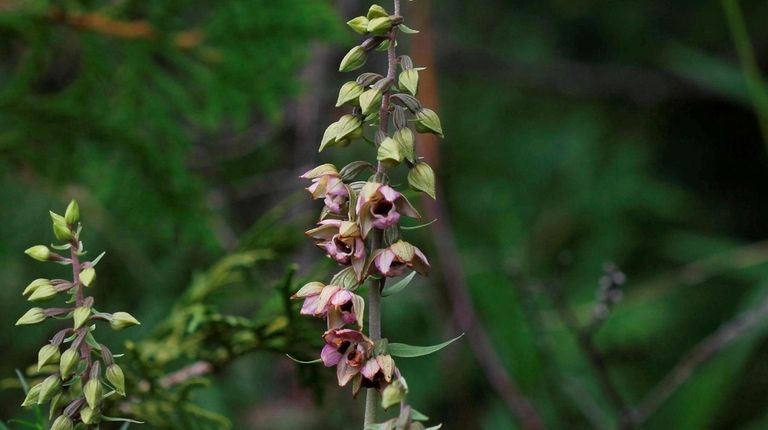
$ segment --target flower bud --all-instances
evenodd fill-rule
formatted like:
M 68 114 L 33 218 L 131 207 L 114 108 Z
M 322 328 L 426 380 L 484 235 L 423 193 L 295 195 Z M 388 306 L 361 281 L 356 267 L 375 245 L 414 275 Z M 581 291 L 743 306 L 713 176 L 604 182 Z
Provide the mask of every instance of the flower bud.
M 84 286 L 89 287 L 92 283 L 96 275 L 96 270 L 92 267 L 87 267 L 80 272 L 78 277 L 80 281 Z
M 364 115 L 368 115 L 373 113 L 377 111 L 380 107 L 381 101 L 383 96 L 381 90 L 377 88 L 374 88 L 367 90 L 360 95 L 359 100 L 360 106 Z
M 339 72 L 345 72 L 352 71 L 358 69 L 364 65 L 367 59 L 367 53 L 363 47 L 358 45 L 352 48 L 345 56 L 342 60 L 339 67 Z
M 74 428 L 73 422 L 70 417 L 65 415 L 61 415 L 54 421 L 50 429 L 51 430 L 73 430 Z
M 394 381 L 385 388 L 382 394 L 382 407 L 386 409 L 393 405 L 400 403 L 405 397 L 407 393 L 407 387 L 402 381 L 403 377 Z
M 34 386 L 30 388 L 21 406 L 26 407 L 32 406 L 37 404 L 42 386 L 42 383 Z
M 125 397 L 125 381 L 124 374 L 121 368 L 117 364 L 113 364 L 108 366 L 106 370 L 106 378 L 119 394 Z
M 337 108 L 347 103 L 357 104 L 357 100 L 364 91 L 364 87 L 353 80 L 345 83 L 341 88 L 339 94 L 336 105 Z
M 383 34 L 390 30 L 392 26 L 392 19 L 388 16 L 383 17 L 379 17 L 369 20 L 367 27 L 367 31 L 370 33 L 379 34 Z
M 39 245 L 28 248 L 25 252 L 27 255 L 36 260 L 44 262 L 49 260 L 50 255 L 50 251 L 47 246 L 42 245 Z
M 79 221 L 80 217 L 80 212 L 78 203 L 73 199 L 69 204 L 67 208 L 64 216 L 65 220 L 68 225 L 73 225 Z
M 136 325 L 140 325 L 140 322 L 136 319 L 130 314 L 126 312 L 115 312 L 110 320 L 110 325 L 113 329 L 118 331 L 131 326 Z
M 320 152 L 328 146 L 332 146 L 336 144 L 336 135 L 338 131 L 338 121 L 329 125 L 326 129 L 322 138 L 320 146 L 318 152 Z
M 369 21 L 367 17 L 363 16 L 359 16 L 347 22 L 347 25 L 353 30 L 358 33 L 363 35 L 367 33 L 367 26 Z
M 68 378 L 74 371 L 79 363 L 80 358 L 80 354 L 77 350 L 72 348 L 68 348 L 60 357 L 60 373 L 63 379 Z
M 411 95 L 416 96 L 418 87 L 419 77 L 418 71 L 415 69 L 409 69 L 401 72 L 398 79 L 400 86 L 406 89 Z
M 91 308 L 86 306 L 77 307 L 73 313 L 74 331 L 82 327 L 91 315 Z
M 399 143 L 401 151 L 404 157 L 413 163 L 416 159 L 415 154 L 415 138 L 414 134 L 410 128 L 406 127 L 397 130 L 393 135 L 393 139 Z
M 386 137 L 381 143 L 378 148 L 377 155 L 377 160 L 381 162 L 388 167 L 393 167 L 403 161 L 403 155 L 401 151 L 400 144 L 390 137 Z
M 422 133 L 433 133 L 443 138 L 443 133 L 440 120 L 437 114 L 432 110 L 425 108 L 421 108 L 416 113 L 416 130 Z
M 61 388 L 61 380 L 58 374 L 54 374 L 49 376 L 40 384 L 41 386 L 39 396 L 37 402 L 38 405 L 44 404 L 53 398 L 57 394 L 58 394 Z
M 19 318 L 15 324 L 16 326 L 23 325 L 30 325 L 40 323 L 46 319 L 43 308 L 30 308 L 23 316 Z
M 50 284 L 46 284 L 41 286 L 34 290 L 34 292 L 29 296 L 28 301 L 43 301 L 48 300 L 56 296 L 57 292 L 54 286 Z
M 25 296 L 32 293 L 37 289 L 42 286 L 47 285 L 51 285 L 50 281 L 51 280 L 42 278 L 38 278 L 30 283 L 24 290 L 22 294 Z
M 389 14 L 386 10 L 386 9 L 379 5 L 375 4 L 374 3 L 369 9 L 367 13 L 367 19 L 370 19 L 369 20 L 381 17 L 387 17 L 390 15 Z
M 54 416 L 60 411 L 65 399 L 63 393 L 64 392 L 60 392 L 54 396 L 50 401 L 49 406 L 49 419 L 53 419 Z
M 436 194 L 435 175 L 433 170 L 426 162 L 418 162 L 410 171 L 408 177 L 409 185 L 414 189 L 425 193 L 435 200 L 436 198 Z
M 88 406 L 94 409 L 98 408 L 101 402 L 103 393 L 103 388 L 101 382 L 97 379 L 90 379 L 83 387 L 83 393 L 87 402 Z
M 58 362 L 60 358 L 60 352 L 58 347 L 51 344 L 47 344 L 40 349 L 38 353 L 38 372 L 44 366 L 48 364 L 53 364 Z
M 52 227 L 53 227 L 53 231 L 54 235 L 58 240 L 67 241 L 72 240 L 72 233 L 65 223 L 64 218 L 58 215 L 55 216 L 60 217 L 60 221 L 54 220 Z M 52 216 L 56 214 L 51 213 Z
M 100 417 L 99 412 L 88 406 L 84 406 L 80 411 L 80 416 L 83 423 L 89 425 L 96 424 Z
M 337 133 L 335 139 L 339 144 L 343 140 L 353 138 L 358 135 L 359 132 L 362 132 L 362 120 L 357 116 L 348 114 L 341 117 L 337 124 Z

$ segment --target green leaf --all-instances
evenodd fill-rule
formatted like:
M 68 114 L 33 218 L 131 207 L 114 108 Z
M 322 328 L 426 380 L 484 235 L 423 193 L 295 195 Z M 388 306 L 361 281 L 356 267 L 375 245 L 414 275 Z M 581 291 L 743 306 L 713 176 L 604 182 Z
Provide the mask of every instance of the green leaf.
M 111 417 L 102 415 L 101 419 L 104 421 L 115 422 L 133 423 L 136 424 L 144 424 L 144 422 L 126 418 L 115 417 Z
M 410 274 L 396 283 L 390 287 L 386 288 L 382 293 L 382 297 L 387 297 L 395 294 L 401 291 L 406 288 L 413 279 L 417 273 L 415 271 Z
M 427 227 L 437 222 L 437 219 L 433 219 L 433 220 L 419 225 L 413 226 L 400 226 L 401 231 L 402 230 L 416 230 L 422 228 Z
M 393 356 L 404 358 L 412 358 L 424 356 L 434 353 L 446 347 L 464 336 L 464 332 L 462 334 L 450 340 L 437 345 L 427 346 L 415 346 L 398 343 L 390 343 L 388 349 L 388 353 Z
M 285 354 L 288 358 L 297 363 L 302 364 L 316 364 L 322 362 L 322 359 L 318 359 L 307 361 L 300 360 L 293 357 L 289 354 Z
M 426 421 L 430 418 L 429 417 L 417 410 L 412 408 L 411 411 L 411 415 L 412 420 L 419 421 Z

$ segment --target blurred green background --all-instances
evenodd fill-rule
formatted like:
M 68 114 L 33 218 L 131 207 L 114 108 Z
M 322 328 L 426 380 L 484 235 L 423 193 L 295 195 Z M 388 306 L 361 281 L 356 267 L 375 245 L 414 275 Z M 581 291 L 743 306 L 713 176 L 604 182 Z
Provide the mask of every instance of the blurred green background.
M 742 312 L 752 309 L 768 294 L 768 144 L 752 102 L 767 97 L 763 84 L 747 85 L 738 53 L 755 55 L 757 67 L 768 66 L 768 3 L 752 0 L 740 2 L 752 47 L 735 42 L 725 14 L 735 2 L 679 0 L 673 2 L 416 0 L 404 3 L 405 22 L 424 33 L 401 37 L 400 52 L 409 52 L 418 66 L 431 57 L 432 102 L 443 121 L 446 138 L 439 143 L 441 199 L 449 232 L 457 246 L 464 284 L 496 356 L 550 428 L 616 428 L 621 416 L 562 317 L 563 311 L 588 325 L 605 264 L 612 261 L 626 274 L 622 298 L 591 340 L 628 410 L 641 403 L 668 371 L 705 337 Z M 270 257 L 248 259 L 246 274 L 220 283 L 234 286 L 205 299 L 204 315 L 242 316 L 243 321 L 205 327 L 205 346 L 241 330 L 214 359 L 192 346 L 155 366 L 157 376 L 204 358 L 218 363 L 208 385 L 192 393 L 189 402 L 230 419 L 234 429 L 330 429 L 358 426 L 363 402 L 334 387 L 333 372 L 299 367 L 281 353 L 289 350 L 314 355 L 320 324 L 288 321 L 303 332 L 256 343 L 252 334 L 269 337 L 291 312 L 280 311 L 282 291 L 332 267 L 302 238 L 318 207 L 303 199 L 298 175 L 315 163 L 371 156 L 362 143 L 350 151 L 315 152 L 323 129 L 342 112 L 332 107 L 344 76 L 335 71 L 343 54 L 356 40 L 343 22 L 364 12 L 372 2 L 345 0 L 187 0 L 0 0 L 0 312 L 0 420 L 24 416 L 14 369 L 25 369 L 53 327 L 12 328 L 27 306 L 20 292 L 33 277 L 56 277 L 57 269 L 30 262 L 21 252 L 31 245 L 51 241 L 47 209 L 62 211 L 72 196 L 80 200 L 85 226 L 84 238 L 92 252 L 107 251 L 94 294 L 101 310 L 127 310 L 143 321 L 141 328 L 110 337 L 107 344 L 167 342 L 160 322 L 190 329 L 190 287 L 214 284 L 210 270 L 225 256 L 264 250 Z M 744 333 L 701 365 L 642 425 L 642 429 L 767 428 L 768 326 L 763 311 Z M 438 355 L 398 362 L 411 387 L 411 403 L 447 428 L 514 429 L 521 425 L 488 380 L 471 342 L 465 339 Z M 392 340 L 416 344 L 435 344 L 464 330 L 446 287 L 446 267 L 455 267 L 429 228 L 410 236 L 436 263 L 433 275 L 384 303 L 384 334 Z M 193 424 L 160 420 L 137 428 L 195 428 Z M 294 262 L 299 272 L 287 281 L 286 273 Z M 366 69 L 383 70 L 381 61 L 370 61 Z M 412 41 L 432 35 L 414 52 Z

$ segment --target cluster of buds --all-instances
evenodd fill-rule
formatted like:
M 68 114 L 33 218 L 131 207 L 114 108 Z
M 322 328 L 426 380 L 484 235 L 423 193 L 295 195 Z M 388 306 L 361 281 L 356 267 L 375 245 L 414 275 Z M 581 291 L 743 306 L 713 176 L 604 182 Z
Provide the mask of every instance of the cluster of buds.
M 23 294 L 32 302 L 46 302 L 61 296 L 66 298 L 64 306 L 47 308 L 33 307 L 17 320 L 16 325 L 30 325 L 40 323 L 51 317 L 60 320 L 71 319 L 71 325 L 58 331 L 38 353 L 37 372 L 43 378 L 41 382 L 31 387 L 22 405 L 26 407 L 49 404 L 49 419 L 53 420 L 50 428 L 54 430 L 70 430 L 74 428 L 97 428 L 102 419 L 101 412 L 103 399 L 114 394 L 125 396 L 125 379 L 123 371 L 115 362 L 113 354 L 105 345 L 98 343 L 94 335 L 97 321 L 107 322 L 115 331 L 140 323 L 127 312 L 103 313 L 95 309 L 93 297 L 86 296 L 86 289 L 93 286 L 96 276 L 95 268 L 104 253 L 91 261 L 80 261 L 86 252 L 80 238 L 82 228 L 78 204 L 73 200 L 68 206 L 64 216 L 50 212 L 55 238 L 65 243 L 58 245 L 37 245 L 26 250 L 26 254 L 35 260 L 72 266 L 72 280 L 56 279 L 35 279 L 24 289 Z M 54 251 L 69 251 L 68 257 Z
M 380 321 L 370 321 L 367 336 L 364 322 L 365 300 L 355 291 L 370 280 L 371 306 L 377 306 L 388 278 L 404 275 L 408 269 L 426 276 L 430 266 L 427 258 L 421 250 L 402 239 L 400 223 L 404 217 L 420 218 L 419 214 L 403 193 L 390 184 L 387 170 L 400 166 L 408 167 L 408 182 L 411 189 L 435 197 L 435 177 L 431 167 L 416 156 L 415 133 L 431 133 L 442 137 L 442 128 L 437 113 L 421 105 L 417 97 L 419 70 L 408 56 L 396 56 L 396 32 L 415 33 L 404 24 L 400 12 L 399 0 L 395 0 L 394 15 L 378 4 L 371 6 L 367 14 L 350 20 L 347 25 L 366 38 L 346 54 L 338 69 L 344 73 L 362 68 L 372 51 L 387 51 L 388 69 L 386 75 L 366 72 L 341 86 L 336 107 L 350 106 L 352 110 L 326 128 L 318 150 L 349 145 L 356 141 L 373 141 L 377 147 L 376 165 L 365 161 L 355 161 L 340 169 L 331 164 L 323 164 L 301 175 L 313 183 L 307 188 L 313 199 L 323 199 L 324 204 L 317 226 L 305 233 L 342 269 L 328 283 L 310 281 L 291 297 L 302 301 L 301 314 L 325 319 L 328 327 L 322 337 L 325 344 L 319 356 L 326 367 L 336 367 L 338 383 L 342 387 L 351 384 L 354 396 L 362 388 L 374 389 L 380 392 L 384 409 L 397 403 L 401 405 L 400 422 L 393 428 L 414 429 L 425 428 L 413 418 L 405 400 L 407 385 L 387 350 L 387 340 L 380 337 Z

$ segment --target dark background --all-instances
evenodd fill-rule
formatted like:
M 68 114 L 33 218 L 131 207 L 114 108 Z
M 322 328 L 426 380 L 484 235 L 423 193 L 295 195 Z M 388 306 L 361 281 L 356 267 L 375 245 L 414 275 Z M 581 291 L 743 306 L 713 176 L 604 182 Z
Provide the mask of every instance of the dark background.
M 456 291 L 467 291 L 481 326 L 471 326 L 465 339 L 436 356 L 398 362 L 411 387 L 411 403 L 447 428 L 513 429 L 520 424 L 487 376 L 488 366 L 472 345 L 487 336 L 501 364 L 551 428 L 615 428 L 620 415 L 562 318 L 564 308 L 584 325 L 590 320 L 604 265 L 612 261 L 626 274 L 623 297 L 592 340 L 627 408 L 640 404 L 670 369 L 707 335 L 762 301 L 768 291 L 768 198 L 768 133 L 762 134 L 752 101 L 768 94 L 762 84 L 746 85 L 738 49 L 768 67 L 768 3 L 757 1 L 499 1 L 417 0 L 404 3 L 405 23 L 423 33 L 402 37 L 399 49 L 430 70 L 422 75 L 422 98 L 441 115 L 446 136 L 437 146 L 441 226 L 414 231 L 409 238 L 433 259 L 435 273 L 384 304 L 384 336 L 414 345 L 436 343 L 466 330 L 467 307 L 457 306 Z M 298 262 L 300 274 L 330 270 L 302 239 L 317 207 L 292 196 L 305 185 L 296 177 L 315 163 L 373 157 L 370 147 L 355 143 L 350 151 L 315 152 L 323 129 L 343 112 L 332 108 L 339 87 L 348 77 L 335 72 L 339 60 L 356 39 L 342 23 L 366 10 L 370 2 L 302 0 L 162 1 L 0 0 L 0 341 L 1 419 L 25 415 L 17 406 L 23 397 L 12 370 L 30 365 L 52 326 L 13 328 L 13 322 L 28 307 L 20 293 L 31 278 L 52 276 L 57 270 L 28 260 L 22 250 L 51 240 L 47 209 L 62 211 L 72 196 L 80 200 L 90 250 L 107 250 L 94 294 L 101 308 L 130 311 L 144 323 L 137 331 L 100 335 L 117 350 L 122 340 L 152 338 L 152 327 L 166 317 L 180 294 L 218 259 L 245 246 L 238 239 L 275 206 L 287 207 L 279 224 L 288 227 L 269 245 L 281 249 L 277 266 L 218 304 L 229 313 L 250 316 L 259 311 L 244 305 L 254 295 L 272 291 L 283 267 Z M 212 386 L 197 392 L 195 402 L 229 417 L 237 428 L 289 429 L 359 427 L 362 404 L 333 387 L 332 372 L 319 372 L 321 379 L 296 378 L 297 366 L 278 352 L 256 351 L 216 369 Z M 653 429 L 766 428 L 767 350 L 764 309 L 735 342 L 720 346 L 643 425 Z M 753 47 L 733 38 L 740 28 L 727 25 L 726 12 L 740 4 Z M 438 239 L 447 233 L 455 241 L 459 259 Z M 365 70 L 384 70 L 382 61 L 370 61 Z

